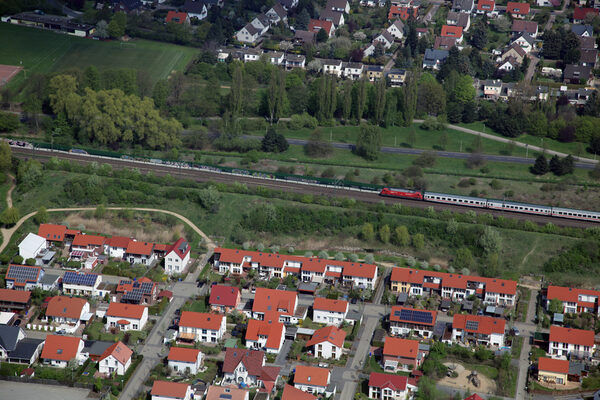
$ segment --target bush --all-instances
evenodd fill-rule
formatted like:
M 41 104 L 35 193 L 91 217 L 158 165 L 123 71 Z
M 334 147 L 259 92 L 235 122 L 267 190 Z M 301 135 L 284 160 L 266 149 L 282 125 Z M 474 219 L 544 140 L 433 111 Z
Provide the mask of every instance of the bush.
M 328 167 L 321 173 L 321 177 L 326 178 L 334 178 L 336 173 L 334 168 L 332 167 Z
M 18 264 L 22 264 L 24 259 L 23 258 L 22 256 L 18 255 L 17 255 L 13 257 L 13 263 Z
M 326 157 L 332 154 L 334 149 L 331 144 L 324 139 L 321 130 L 317 129 L 313 131 L 308 141 L 304 147 L 305 154 L 311 157 Z
M 329 254 L 325 251 L 320 251 L 318 254 L 318 258 L 323 259 L 327 259 L 329 258 Z
M 490 182 L 490 187 L 495 190 L 501 190 L 503 187 L 502 183 L 498 180 L 494 179 Z

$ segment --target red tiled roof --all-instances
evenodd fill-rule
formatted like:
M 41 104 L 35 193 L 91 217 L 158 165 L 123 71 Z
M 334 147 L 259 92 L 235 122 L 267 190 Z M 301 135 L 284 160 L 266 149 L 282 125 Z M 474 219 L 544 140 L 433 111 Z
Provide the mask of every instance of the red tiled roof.
M 117 324 L 120 325 L 129 325 L 130 323 L 130 321 L 123 319 L 121 319 L 117 321 Z
M 329 379 L 330 373 L 329 369 L 322 368 L 302 365 L 298 365 L 295 372 L 294 377 L 294 384 L 301 384 L 319 386 L 326 387 L 329 383 Z
M 78 353 L 80 343 L 82 338 L 76 337 L 49 334 L 46 337 L 42 353 L 41 358 L 46 359 L 53 360 L 68 361 L 76 357 Z
M 150 394 L 154 396 L 159 396 L 171 398 L 177 398 L 181 399 L 185 398 L 188 389 L 190 385 L 189 384 L 172 382 L 167 381 L 155 380 Z
M 81 317 L 82 311 L 87 302 L 86 300 L 82 298 L 62 296 L 56 296 L 51 298 L 48 304 L 46 315 L 54 318 L 59 317 L 73 319 L 78 319 Z
M 486 292 L 516 295 L 517 281 L 494 278 L 489 278 L 474 276 L 447 273 L 443 272 L 396 267 L 392 269 L 391 282 L 397 282 L 424 285 L 425 278 L 438 278 L 441 282 L 438 288 L 445 287 L 465 288 L 468 282 L 484 283 Z
M 150 242 L 137 241 L 131 240 L 128 244 L 126 249 L 126 253 L 138 255 L 147 255 L 147 256 L 151 255 L 153 250 L 154 244 Z
M 377 272 L 377 266 L 373 264 L 353 263 L 344 267 L 342 274 L 345 278 L 346 276 L 355 277 L 370 278 L 375 279 Z
M 61 242 L 64 240 L 64 236 L 67 229 L 65 225 L 45 224 L 40 224 L 38 231 L 38 235 L 50 241 L 56 241 Z
M 479 0 L 477 4 L 477 10 L 484 11 L 493 11 L 495 8 L 495 0 Z
M 408 307 L 396 306 L 392 306 L 390 313 L 390 321 L 399 322 L 407 322 L 420 325 L 426 325 L 435 326 L 437 315 L 437 311 L 425 310 L 419 310 L 412 308 Z M 400 318 L 400 310 L 418 311 L 422 313 L 426 313 L 431 314 L 432 319 L 432 323 L 420 322 L 416 322 L 412 320 L 404 320 Z
M 550 342 L 563 343 L 567 343 L 572 344 L 592 347 L 594 344 L 594 331 L 577 329 L 572 328 L 568 328 L 552 325 L 550 328 L 550 334 L 549 338 Z
M 568 287 L 552 286 L 548 286 L 547 291 L 547 296 L 546 296 L 548 300 L 557 299 L 564 302 L 579 303 L 579 295 L 591 296 L 595 296 L 600 299 L 600 291 L 595 290 L 572 288 Z
M 369 387 L 376 387 L 381 389 L 388 388 L 394 391 L 400 392 L 405 391 L 408 381 L 408 377 L 399 375 L 382 373 L 372 372 L 369 378 Z
M 392 5 L 388 14 L 388 19 L 391 20 L 399 18 L 405 21 L 408 20 L 411 14 L 415 19 L 418 14 L 418 8 L 416 7 Z
M 325 276 L 333 277 L 336 278 L 340 278 L 342 274 L 341 272 L 327 271 L 325 272 Z
M 292 315 L 295 311 L 297 300 L 297 293 L 292 291 L 288 291 L 265 288 L 257 288 L 256 291 L 252 311 L 255 312 L 265 313 L 273 311 L 283 312 L 287 315 Z
M 182 259 L 189 253 L 191 248 L 185 239 L 181 238 L 180 238 L 172 245 L 167 247 L 165 251 L 169 254 L 172 250 L 173 251 L 177 254 L 180 259 Z
M 415 359 L 418 357 L 418 350 L 419 342 L 416 340 L 404 339 L 395 337 L 391 337 L 387 336 L 385 339 L 383 353 L 384 356 L 402 357 L 402 358 Z
M 576 20 L 584 20 L 588 14 L 596 14 L 596 16 L 599 12 L 599 10 L 595 8 L 590 8 L 576 7 L 574 8 L 573 19 Z
M 81 231 L 73 229 L 66 229 L 65 234 L 65 235 L 74 236 L 82 233 L 81 232 Z
M 146 307 L 142 305 L 128 304 L 113 302 L 109 304 L 109 307 L 106 313 L 107 316 L 127 318 L 136 319 L 141 319 L 144 313 Z
M 286 384 L 284 388 L 282 396 L 282 400 L 317 400 L 317 397 L 305 392 L 290 385 Z
M 220 386 L 210 385 L 207 392 L 206 396 L 203 400 L 222 400 L 226 399 L 233 400 L 245 400 L 248 395 L 248 391 L 243 389 L 236 388 L 235 386 Z
M 178 347 L 171 347 L 168 356 L 168 361 L 179 361 L 191 363 L 195 363 L 197 362 L 200 351 L 199 349 L 188 348 Z
M 133 353 L 133 351 L 120 341 L 118 341 L 106 349 L 100 358 L 102 360 L 112 355 L 118 362 L 124 365 L 130 360 Z
M 336 300 L 319 297 L 314 298 L 313 310 L 321 310 L 333 312 L 338 312 L 342 313 L 347 312 L 348 308 L 348 302 L 344 300 Z
M 485 335 L 496 334 L 504 334 L 505 328 L 506 320 L 487 316 L 457 314 L 456 314 L 453 316 L 453 323 L 452 325 L 453 329 L 458 329 L 470 332 L 480 333 Z M 476 330 L 467 329 L 466 326 L 467 321 L 473 321 L 478 323 Z
M 112 247 L 126 249 L 128 245 L 131 240 L 130 238 L 121 236 L 115 236 L 111 237 L 106 240 L 106 244 Z
M 235 307 L 238 305 L 239 297 L 239 289 L 236 287 L 220 285 L 213 285 L 210 292 L 209 304 L 214 305 L 219 305 L 229 307 Z
M 477 394 L 474 394 L 464 399 L 465 400 L 485 400 Z
M 172 291 L 166 290 L 162 290 L 158 293 L 157 297 L 160 298 L 165 297 L 171 299 L 173 295 Z
M 277 321 L 261 321 L 252 319 L 248 321 L 245 339 L 250 340 L 257 341 L 261 335 L 267 337 L 265 348 L 280 349 L 281 339 L 284 334 L 284 324 Z
M 328 342 L 338 347 L 342 348 L 346 337 L 346 333 L 345 331 L 334 326 L 326 326 L 328 327 L 321 328 L 315 331 L 312 337 L 306 344 L 307 347 L 313 346 L 313 345 L 324 342 Z
M 79 234 L 74 237 L 72 244 L 74 246 L 80 247 L 97 246 L 101 246 L 105 244 L 106 238 L 102 236 L 92 235 Z
M 547 357 L 540 357 L 538 361 L 538 371 L 544 371 L 558 373 L 568 374 L 569 370 L 569 361 L 567 360 L 554 359 Z
M 250 375 L 257 376 L 261 376 L 265 355 L 264 351 L 248 350 L 233 348 L 228 348 L 227 347 L 222 369 L 224 373 L 231 373 L 236 369 L 241 361 Z
M 0 302 L 6 302 L 25 303 L 29 302 L 31 296 L 31 292 L 29 291 L 17 290 L 5 289 L 1 288 L 0 291 Z
M 179 325 L 185 327 L 192 327 L 202 329 L 215 330 L 219 330 L 221 326 L 224 317 L 222 315 L 216 314 L 187 311 L 182 311 Z
M 172 10 L 167 13 L 166 22 L 174 22 L 180 24 L 182 24 L 186 22 L 188 15 L 188 14 L 184 12 L 180 12 L 172 11 Z
M 459 26 L 455 26 L 443 25 L 441 31 L 441 36 L 444 37 L 449 37 L 458 38 L 462 37 L 463 32 L 463 28 Z
M 310 32 L 318 33 L 318 29 L 323 29 L 330 35 L 333 28 L 333 22 L 324 20 L 319 20 L 311 19 L 309 23 L 308 30 Z
M 526 15 L 529 13 L 530 9 L 530 4 L 528 3 L 512 2 L 508 2 L 507 5 L 506 12 L 508 13 L 520 15 Z
M 511 29 L 512 32 L 525 32 L 533 35 L 537 33 L 538 29 L 538 25 L 536 22 L 532 21 L 518 20 L 514 20 Z

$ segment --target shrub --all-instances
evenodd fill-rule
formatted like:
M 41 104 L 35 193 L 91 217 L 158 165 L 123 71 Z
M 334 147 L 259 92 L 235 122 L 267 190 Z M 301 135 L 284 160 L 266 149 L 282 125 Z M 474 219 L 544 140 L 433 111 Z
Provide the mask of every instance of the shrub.
M 323 250 L 318 253 L 318 258 L 324 259 L 328 259 L 329 258 L 329 254 L 325 251 Z
M 365 257 L 365 263 L 372 264 L 374 263 L 374 258 L 373 254 L 367 254 Z
M 259 243 L 257 246 L 257 250 L 261 252 L 264 251 L 265 246 L 263 245 L 265 244 Z
M 289 248 L 288 246 L 288 252 L 289 254 L 293 254 L 295 250 L 294 247 L 290 246 Z
M 335 260 L 341 261 L 345 260 L 345 255 L 341 252 L 337 252 L 335 255 Z
M 307 251 L 304 253 L 304 257 L 308 257 L 309 258 L 313 257 L 313 252 L 309 251 Z

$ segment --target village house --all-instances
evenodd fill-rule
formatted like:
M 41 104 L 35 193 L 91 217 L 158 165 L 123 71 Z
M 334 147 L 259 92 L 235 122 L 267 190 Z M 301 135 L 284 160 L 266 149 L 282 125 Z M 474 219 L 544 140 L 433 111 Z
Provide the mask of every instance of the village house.
M 293 39 L 293 43 L 296 45 L 302 45 L 305 43 L 311 44 L 315 44 L 316 42 L 316 33 L 299 29 L 295 31 Z
M 133 351 L 120 341 L 118 341 L 108 348 L 107 348 L 100 358 L 99 363 L 99 372 L 109 374 L 124 375 L 130 366 L 133 353 Z
M 430 68 L 434 70 L 440 70 L 441 65 L 448 56 L 449 52 L 446 50 L 442 50 L 426 49 L 425 54 L 423 60 L 423 68 Z M 454 38 L 455 40 L 458 38 Z
M 306 348 L 312 348 L 313 354 L 316 358 L 335 359 L 340 359 L 343 350 L 344 342 L 346 335 L 345 331 L 334 326 L 326 326 L 328 327 L 321 328 L 315 331 L 311 339 L 306 344 Z
M 578 6 L 574 7 L 573 16 L 573 23 L 578 24 L 584 23 L 585 22 L 588 15 L 599 15 L 600 10 L 596 8 L 593 8 L 577 7 Z
M 311 366 L 297 365 L 294 376 L 294 387 L 308 393 L 315 394 L 322 394 L 327 395 L 326 393 L 327 389 L 330 384 L 330 370 L 325 368 L 315 367 Z
M 261 34 L 259 29 L 250 23 L 248 23 L 236 33 L 236 37 L 237 41 L 244 43 L 253 43 L 257 42 Z
M 433 331 L 435 327 L 437 315 L 437 311 L 423 310 L 419 310 L 411 308 L 399 306 L 393 306 L 391 310 L 389 319 L 390 323 L 390 333 L 395 336 L 405 336 L 410 334 L 414 334 L 425 338 L 429 338 L 433 336 Z
M 269 353 L 277 354 L 281 350 L 285 337 L 285 325 L 275 320 L 258 320 L 250 319 L 248 321 L 245 339 L 246 339 L 246 347 L 255 350 L 263 350 Z
M 481 15 L 493 13 L 495 10 L 495 0 L 478 0 L 477 4 L 476 13 Z
M 106 238 L 102 236 L 94 235 L 76 234 L 71 245 L 71 249 L 70 258 L 85 258 L 100 255 L 104 250 L 104 246 Z
M 266 33 L 270 27 L 270 21 L 268 17 L 264 14 L 258 14 L 258 15 L 254 17 L 255 18 L 251 20 L 250 24 L 254 26 L 255 28 L 259 30 L 260 35 L 262 35 Z
M 508 50 L 515 45 L 519 47 L 523 50 L 525 54 L 521 54 L 521 51 L 518 49 L 516 49 L 522 57 L 531 52 L 533 49 L 535 41 L 528 33 L 524 33 L 520 34 L 516 34 L 511 40 L 511 45 Z
M 569 287 L 562 287 L 550 285 L 546 290 L 542 291 L 542 295 L 544 299 L 546 310 L 550 311 L 550 301 L 556 299 L 562 303 L 562 313 L 580 313 L 585 312 L 599 315 L 598 301 L 600 297 L 600 291 L 597 290 L 581 289 Z
M 593 37 L 593 26 L 591 25 L 575 24 L 576 25 L 571 25 L 571 31 L 580 37 Z
M 287 13 L 281 4 L 277 3 L 267 10 L 265 14 L 268 18 L 271 24 L 278 24 L 282 22 L 287 25 Z
M 182 311 L 179 323 L 179 340 L 189 342 L 193 342 L 216 343 L 222 339 L 223 335 L 226 331 L 226 319 L 223 315 L 188 311 Z
M 586 66 L 575 64 L 567 64 L 563 72 L 563 83 L 580 84 L 587 84 L 592 76 L 592 70 L 591 66 Z
M 362 76 L 364 69 L 364 65 L 361 63 L 347 62 L 349 63 L 343 63 L 343 77 L 349 79 L 354 80 L 358 80 Z
M 124 255 L 124 259 L 132 264 L 151 265 L 156 259 L 156 255 L 154 252 L 154 243 L 134 240 L 131 240 L 128 244 L 127 248 Z
M 538 34 L 538 25 L 536 22 L 532 21 L 518 20 L 514 20 L 510 31 L 514 34 L 521 34 L 525 33 L 529 34 L 532 38 L 536 38 Z
M 182 8 L 181 9 L 188 14 L 189 19 L 194 18 L 199 20 L 203 20 L 207 17 L 208 9 L 206 3 L 202 1 L 190 0 L 186 0 Z
M 305 392 L 290 385 L 285 384 L 281 399 L 284 400 L 317 400 L 317 397 L 309 393 Z
M 78 365 L 82 365 L 85 360 L 82 352 L 84 345 L 83 339 L 77 337 L 48 334 L 46 338 L 42 351 L 41 358 L 44 364 L 49 364 L 54 367 L 62 368 L 66 368 L 69 361 L 75 359 Z
M 412 340 L 393 337 L 385 337 L 383 352 L 382 365 L 385 371 L 393 372 L 402 371 L 411 371 L 419 367 L 424 360 L 425 354 L 419 350 L 419 342 L 416 340 Z
M 268 54 L 269 62 L 274 65 L 280 66 L 285 64 L 285 60 L 284 53 L 282 52 L 270 52 L 266 54 Z
M 387 72 L 386 77 L 388 80 L 391 87 L 398 87 L 403 86 L 406 80 L 407 76 L 407 71 L 405 70 L 392 68 Z
M 470 14 L 473 10 L 474 6 L 474 0 L 453 0 L 452 5 L 452 11 Z
M 320 20 L 329 21 L 333 23 L 334 29 L 337 29 L 343 25 L 344 25 L 345 21 L 344 20 L 344 16 L 342 12 L 323 10 L 320 15 L 319 18 Z
M 512 2 L 507 2 L 506 12 L 509 13 L 513 18 L 520 19 L 524 19 L 528 16 L 530 9 L 530 3 Z
M 91 317 L 90 312 L 90 305 L 85 299 L 74 297 L 60 296 L 56 296 L 51 298 L 48 304 L 45 316 L 53 319 L 52 320 L 58 323 L 64 323 L 76 325 L 85 320 L 87 321 Z
M 376 264 L 350 263 L 349 265 L 345 265 L 342 274 L 342 280 L 344 285 L 350 286 L 356 288 L 370 289 L 373 290 L 377 284 L 378 272 Z
M 273 320 L 279 322 L 297 324 L 299 319 L 305 319 L 307 310 L 306 309 L 297 307 L 298 301 L 298 296 L 296 292 L 273 289 L 265 288 L 257 288 L 256 291 L 252 308 L 252 318 L 259 320 Z M 297 313 L 297 309 L 303 312 L 301 315 Z
M 463 28 L 459 26 L 457 26 L 443 25 L 442 28 L 440 36 L 443 37 L 448 37 L 456 39 L 457 44 L 458 43 L 462 43 L 463 37 Z
M 502 89 L 502 80 L 485 80 L 482 82 L 483 92 L 484 98 L 488 100 L 497 100 L 501 93 Z
M 388 14 L 388 18 L 390 21 L 394 20 L 399 19 L 403 21 L 407 21 L 411 15 L 413 18 L 417 18 L 418 14 L 418 7 L 411 5 L 391 5 L 390 10 Z
M 514 57 L 506 57 L 499 63 L 497 69 L 501 71 L 505 71 L 506 72 L 514 70 L 518 68 L 520 64 L 519 63 Z
M 193 375 L 197 374 L 199 369 L 203 364 L 204 354 L 199 349 L 180 347 L 171 347 L 168 354 L 167 359 L 168 366 L 172 368 L 174 371 L 182 374 Z
M 456 46 L 456 38 L 448 37 L 444 37 L 438 36 L 435 38 L 434 45 L 434 49 L 437 50 L 442 50 L 449 51 L 452 47 Z
M 94 273 L 67 271 L 64 275 L 62 281 L 63 294 L 94 297 L 99 295 L 98 288 L 102 280 L 102 275 Z
M 29 309 L 31 302 L 31 291 L 22 291 L 0 288 L 0 311 L 7 311 L 16 312 L 25 311 Z
M 130 281 L 132 280 L 121 280 L 117 286 L 115 291 L 121 303 L 148 305 L 152 305 L 156 302 L 158 293 L 158 284 L 146 277 L 143 277 L 138 280 Z
M 467 344 L 502 347 L 504 344 L 506 320 L 487 316 L 459 314 L 455 314 L 453 318 L 452 329 L 452 341 L 455 341 Z
M 374 82 L 379 80 L 383 78 L 383 66 L 377 65 L 368 65 L 366 69 L 367 76 L 369 80 L 369 81 Z
M 112 236 L 114 237 L 107 238 L 105 244 L 104 250 L 105 254 L 112 258 L 124 259 L 128 244 L 132 239 L 128 237 L 118 236 Z
M 190 19 L 189 15 L 185 12 L 178 12 L 173 10 L 169 10 L 167 14 L 165 21 L 167 23 L 174 23 L 182 25 L 184 24 L 188 24 L 190 23 Z
M 44 275 L 44 271 L 41 267 L 11 264 L 10 264 L 5 275 L 5 284 L 7 289 L 26 290 L 28 291 L 41 286 L 41 281 Z
M 25 333 L 22 328 L 15 326 L 4 325 L 0 325 L 0 360 L 7 360 L 9 353 L 15 350 L 19 341 L 25 340 Z
M 30 233 L 18 244 L 19 254 L 23 259 L 23 260 L 34 259 L 46 251 L 47 247 L 46 239 L 33 233 Z
M 590 357 L 595 349 L 594 331 L 569 328 L 553 325 L 550 327 L 549 346 L 549 354 L 551 354 L 553 358 L 572 357 L 585 358 Z
M 544 357 L 540 357 L 538 360 L 538 381 L 544 383 L 563 385 L 566 385 L 568 381 L 569 367 L 569 361 Z
M 107 321 L 104 329 L 109 330 L 112 328 L 117 328 L 122 331 L 135 330 L 142 330 L 145 326 L 148 319 L 148 310 L 147 306 L 130 304 L 119 303 L 111 302 L 105 315 Z
M 249 391 L 231 386 L 222 386 L 210 385 L 207 391 L 206 396 L 203 400 L 225 400 L 223 399 L 232 400 L 249 400 Z M 269 399 L 266 396 L 265 399 Z
M 323 72 L 334 75 L 341 78 L 343 62 L 340 60 L 328 59 L 322 62 Z M 315 263 L 310 263 L 310 265 L 304 266 L 303 271 L 303 276 L 308 274 L 312 275 L 319 276 L 319 273 L 323 273 L 320 270 L 325 270 L 324 266 L 315 265 Z M 311 271 L 314 269 L 320 269 L 317 271 Z
M 520 46 L 516 43 L 513 43 L 501 56 L 501 62 L 512 59 L 514 65 L 520 65 L 523 61 L 523 60 L 527 55 L 526 51 Z
M 389 33 L 397 40 L 402 40 L 404 36 L 404 24 L 401 19 L 395 19 L 397 20 L 393 21 L 387 29 L 388 33 Z
M 345 13 L 348 14 L 350 11 L 350 5 L 348 1 L 346 0 L 328 0 L 326 4 L 325 9 L 327 10 Z
M 331 21 L 323 20 L 310 19 L 308 29 L 308 31 L 317 34 L 320 29 L 324 29 L 327 33 L 328 37 L 331 37 L 333 34 L 335 29 L 334 25 Z
M 468 31 L 471 24 L 470 19 L 470 14 L 466 13 L 459 12 L 449 11 L 447 16 L 446 23 L 448 25 L 461 27 L 464 32 Z
M 270 366 L 265 365 L 265 353 L 261 351 L 232 348 L 226 348 L 225 352 L 225 356 L 222 369 L 224 377 L 223 384 L 234 384 L 239 385 L 243 384 L 250 387 L 266 388 L 267 393 L 271 391 L 276 383 L 280 371 L 280 367 Z
M 345 321 L 349 306 L 348 302 L 344 300 L 337 300 L 318 297 L 314 298 L 313 311 L 313 321 L 317 323 L 323 323 L 327 325 L 340 326 Z
M 68 233 L 79 233 L 79 231 L 68 230 L 66 226 L 62 225 L 50 224 L 40 224 L 38 231 L 38 236 L 42 237 L 48 242 L 47 245 L 49 246 L 55 244 L 62 244 L 69 235 Z
M 0 324 L 0 360 L 5 360 L 11 363 L 19 363 L 29 365 L 33 364 L 38 358 L 41 353 L 44 342 L 44 339 L 39 339 L 27 338 L 23 329 L 17 326 L 15 326 Z
M 240 303 L 241 299 L 240 291 L 237 287 L 220 285 L 213 285 L 210 290 L 209 304 L 210 304 L 212 310 L 216 312 L 228 314 L 236 310 L 237 307 Z
M 420 296 L 435 293 L 444 298 L 449 298 L 453 300 L 462 300 L 474 295 L 480 298 L 485 304 L 492 305 L 510 306 L 516 303 L 517 281 L 489 278 L 434 271 L 419 270 L 408 268 L 393 268 L 390 280 L 391 290 L 396 293 L 406 293 L 410 296 Z
M 305 65 L 306 59 L 304 55 L 288 54 L 286 54 L 285 59 L 285 65 L 286 69 L 301 68 L 305 68 Z
M 414 379 L 399 375 L 383 373 L 372 372 L 369 377 L 369 399 L 392 400 L 406 400 L 411 399 L 413 395 L 417 390 L 417 383 Z
M 152 397 L 152 400 L 191 400 L 193 395 L 191 385 L 184 383 L 171 382 L 169 381 L 155 380 L 150 393 Z
M 190 252 L 191 248 L 188 242 L 184 239 L 180 237 L 173 245 L 168 247 L 165 257 L 164 264 L 165 262 L 165 271 L 168 275 L 175 274 L 183 273 L 190 260 Z

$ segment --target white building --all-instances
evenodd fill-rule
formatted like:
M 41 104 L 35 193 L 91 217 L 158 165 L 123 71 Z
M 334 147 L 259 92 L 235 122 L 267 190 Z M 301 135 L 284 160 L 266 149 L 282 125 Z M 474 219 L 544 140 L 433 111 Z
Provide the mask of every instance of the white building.
M 226 318 L 222 315 L 187 311 L 183 311 L 179 323 L 179 340 L 194 342 L 196 341 L 210 343 L 216 343 L 221 340 L 226 330 Z
M 100 358 L 99 363 L 99 372 L 109 374 L 124 375 L 128 368 L 130 368 L 133 351 L 120 341 L 118 341 L 107 349 Z
M 165 271 L 168 275 L 181 273 L 184 271 L 190 260 L 190 247 L 189 243 L 182 238 L 180 238 L 171 246 L 167 250 L 165 257 Z
M 113 258 L 124 259 L 128 244 L 132 240 L 127 237 L 118 236 L 114 236 L 107 239 L 104 249 L 105 253 L 110 257 Z
M 330 383 L 330 369 L 301 365 L 297 365 L 294 377 L 294 387 L 308 393 L 315 394 L 325 394 L 327 387 Z
M 78 325 L 83 320 L 87 320 L 91 317 L 89 304 L 86 300 L 82 298 L 62 296 L 56 296 L 51 298 L 48 304 L 45 316 L 53 319 L 53 321 L 60 323 L 65 323 L 73 325 Z
M 141 305 L 128 304 L 111 302 L 105 316 L 107 320 L 105 327 L 108 330 L 112 328 L 118 328 L 123 331 L 132 330 L 142 330 L 146 325 L 148 318 L 148 307 Z
M 369 399 L 396 400 L 408 400 L 413 398 L 413 394 L 417 389 L 417 384 L 415 380 L 406 376 L 391 374 L 372 372 L 369 378 Z
M 583 330 L 552 325 L 550 328 L 549 345 L 549 352 L 553 358 L 566 358 L 567 356 L 576 357 L 590 357 L 593 353 L 595 349 L 594 331 Z
M 343 73 L 343 77 L 349 79 L 355 80 L 360 79 L 363 73 L 364 69 L 364 65 L 361 63 L 347 62 L 349 63 L 344 63 Z
M 19 255 L 25 260 L 30 259 L 34 259 L 42 252 L 47 249 L 46 239 L 33 233 L 29 233 L 23 241 L 18 245 L 19 251 Z
M 246 347 L 255 350 L 263 350 L 269 353 L 277 354 L 281 350 L 285 337 L 285 329 L 284 324 L 277 321 L 273 321 L 263 320 L 263 321 L 251 319 L 248 322 L 246 334 Z
M 348 302 L 343 300 L 336 300 L 318 297 L 316 297 L 313 306 L 313 321 L 317 323 L 323 323 L 327 325 L 340 326 L 345 321 L 349 306 Z
M 66 368 L 70 360 L 76 360 L 78 365 L 83 365 L 86 358 L 83 354 L 84 343 L 82 339 L 78 337 L 55 335 L 47 335 L 45 341 L 41 356 L 43 363 L 48 364 L 54 367 L 62 368 Z
M 156 380 L 153 385 L 151 392 L 152 400 L 191 400 L 193 395 L 191 387 L 189 384 L 166 381 Z
M 248 43 L 255 43 L 259 38 L 261 34 L 259 29 L 249 23 L 241 29 L 236 33 L 236 38 L 239 42 Z
M 340 77 L 342 73 L 342 61 L 340 60 L 324 60 L 323 63 L 323 73 L 327 73 Z
M 346 331 L 333 326 L 328 326 L 315 331 L 311 339 L 306 343 L 306 347 L 313 349 L 314 356 L 318 358 L 331 359 L 329 358 L 338 359 L 341 357 L 346 335 Z
M 504 345 L 505 333 L 505 326 L 506 320 L 502 319 L 485 316 L 457 314 L 453 316 L 452 331 L 452 340 L 461 342 L 466 344 L 492 346 L 500 347 Z
M 64 294 L 82 296 L 94 297 L 99 295 L 98 288 L 102 280 L 102 275 L 93 273 L 67 271 L 63 277 L 62 282 Z
M 369 289 L 373 290 L 377 284 L 378 273 L 377 266 L 373 264 L 353 263 L 351 265 L 345 266 L 342 275 L 343 283 L 352 287 Z
M 233 348 L 227 348 L 225 354 L 222 370 L 224 378 L 223 385 L 235 384 L 238 385 L 243 384 L 250 387 L 267 388 L 269 392 L 276 383 L 280 372 L 280 367 L 270 366 L 265 365 L 265 353 L 261 351 Z
M 175 371 L 182 374 L 189 374 L 193 375 L 197 374 L 199 369 L 202 365 L 204 357 L 204 354 L 198 349 L 178 347 L 171 347 L 167 358 L 169 367 L 170 367 Z
M 402 40 L 404 36 L 404 24 L 401 19 L 396 19 L 387 29 L 387 31 L 397 40 Z

